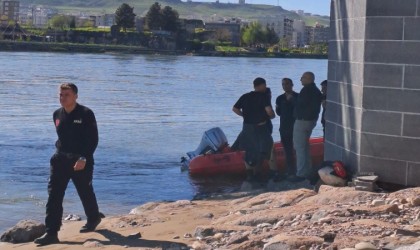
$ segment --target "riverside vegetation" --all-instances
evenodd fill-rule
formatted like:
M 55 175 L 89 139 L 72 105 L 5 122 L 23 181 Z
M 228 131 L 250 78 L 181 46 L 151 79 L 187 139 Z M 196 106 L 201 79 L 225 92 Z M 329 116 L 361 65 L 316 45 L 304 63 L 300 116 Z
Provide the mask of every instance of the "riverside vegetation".
M 232 44 L 229 32 L 213 31 L 208 31 L 204 29 L 197 29 L 192 33 L 187 32 L 183 27 L 178 11 L 171 7 L 176 6 L 184 9 L 187 4 L 179 1 L 169 1 L 171 5 L 163 7 L 156 2 L 149 7 L 144 19 L 144 30 L 138 31 L 135 27 L 135 19 L 134 8 L 124 2 L 115 12 L 117 24 L 110 28 L 95 28 L 90 21 L 78 22 L 76 27 L 75 17 L 66 15 L 56 15 L 50 21 L 48 28 L 36 28 L 28 26 L 22 26 L 10 23 L 7 27 L 3 27 L 3 35 L 0 39 L 1 43 L 0 50 L 7 51 L 20 51 L 32 50 L 36 51 L 105 52 L 151 53 L 187 54 L 194 55 L 241 56 L 300 57 L 309 58 L 326 58 L 327 44 L 314 44 L 305 48 L 297 48 L 291 49 L 287 48 L 287 41 L 278 38 L 273 29 L 263 27 L 255 21 L 241 28 L 241 46 Z M 222 13 L 227 10 L 237 10 L 246 17 L 248 12 L 257 10 L 270 12 L 270 8 L 264 5 L 242 5 L 199 3 L 194 3 L 195 10 L 204 6 Z M 298 14 L 285 11 L 279 7 L 270 6 L 278 9 L 278 13 L 287 13 L 290 17 Z M 58 3 L 52 1 L 51 6 Z

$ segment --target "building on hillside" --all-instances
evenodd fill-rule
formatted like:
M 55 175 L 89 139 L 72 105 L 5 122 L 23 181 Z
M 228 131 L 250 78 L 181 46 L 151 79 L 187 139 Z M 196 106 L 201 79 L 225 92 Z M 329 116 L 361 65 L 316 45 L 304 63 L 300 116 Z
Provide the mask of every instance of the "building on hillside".
M 19 21 L 19 14 L 20 2 L 18 1 L 3 1 L 2 4 L 2 15 L 7 16 L 8 20 L 11 20 L 17 22 Z
M 305 12 L 302 10 L 297 10 L 297 12 L 296 12 L 298 15 L 303 16 Z
M 105 15 L 94 16 L 90 16 L 89 19 L 93 24 L 96 27 L 112 27 L 110 26 L 114 25 L 115 19 L 115 15 L 113 14 L 103 14 Z
M 185 29 L 189 34 L 195 33 L 196 29 L 204 29 L 205 27 L 203 20 L 197 19 L 181 19 L 181 29 Z
M 245 0 L 239 0 L 239 4 L 245 4 Z
M 285 42 L 290 46 L 293 39 L 293 33 L 294 31 L 293 26 L 294 20 L 286 17 L 284 16 L 280 16 L 282 17 L 269 17 L 261 18 L 257 21 L 264 27 L 268 26 L 273 29 L 274 29 L 280 40 Z
M 306 26 L 305 29 L 305 43 L 306 45 L 322 43 L 328 43 L 329 37 L 330 29 L 328 26 L 324 26 L 319 24 L 314 25 L 316 26 Z
M 48 9 L 41 7 L 35 7 L 33 8 L 32 9 L 32 22 L 33 26 L 38 27 L 47 27 L 49 18 Z
M 240 24 L 236 23 L 222 23 L 212 22 L 209 22 L 205 23 L 205 30 L 209 31 L 213 31 L 217 39 L 221 41 L 220 37 L 223 40 L 229 40 L 232 44 L 233 45 L 239 46 L 240 44 L 241 39 L 240 28 Z
M 22 24 L 28 25 L 32 25 L 32 7 L 28 5 L 25 5 L 21 4 L 19 10 L 19 23 Z
M 316 43 L 328 43 L 330 34 L 330 27 L 318 24 L 316 24 L 315 28 L 314 26 L 313 37 L 313 42 Z
M 305 22 L 302 20 L 294 20 L 293 25 L 293 37 L 291 43 L 291 47 L 303 47 L 305 44 Z

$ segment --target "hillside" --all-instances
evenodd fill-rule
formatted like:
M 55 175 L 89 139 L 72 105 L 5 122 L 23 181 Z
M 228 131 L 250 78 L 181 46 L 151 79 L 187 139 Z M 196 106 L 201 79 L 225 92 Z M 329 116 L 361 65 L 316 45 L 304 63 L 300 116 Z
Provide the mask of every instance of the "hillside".
M 244 5 L 234 4 L 193 2 L 191 3 L 182 2 L 181 0 L 165 0 L 163 1 L 157 1 L 163 6 L 170 6 L 179 12 L 180 16 L 184 18 L 194 18 L 210 20 L 216 20 L 221 17 L 238 17 L 252 21 L 260 17 L 273 17 L 285 15 L 293 19 L 302 19 L 310 25 L 314 25 L 315 21 L 325 25 L 329 25 L 329 17 L 301 17 L 295 13 L 285 10 L 279 6 L 275 6 L 258 4 L 246 4 Z M 49 6 L 54 7 L 64 12 L 83 12 L 91 14 L 96 13 L 114 13 L 117 8 L 124 2 L 134 7 L 134 11 L 138 16 L 142 16 L 147 12 L 149 8 L 156 0 L 144 0 L 140 1 L 132 0 L 22 0 L 21 2 L 25 4 L 32 4 Z

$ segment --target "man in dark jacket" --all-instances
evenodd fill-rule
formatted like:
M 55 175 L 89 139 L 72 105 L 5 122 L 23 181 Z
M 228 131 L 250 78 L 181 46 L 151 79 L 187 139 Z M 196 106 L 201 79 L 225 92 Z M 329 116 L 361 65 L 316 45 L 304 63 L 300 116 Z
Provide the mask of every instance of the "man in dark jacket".
M 243 128 L 240 136 L 241 140 L 240 145 L 245 149 L 245 163 L 247 170 L 248 180 L 253 180 L 255 176 L 255 172 L 260 168 L 263 161 L 269 159 L 272 151 L 273 141 L 270 129 L 267 125 L 267 118 L 272 119 L 275 117 L 271 104 L 270 98 L 266 93 L 266 83 L 265 79 L 258 77 L 253 81 L 254 91 L 242 95 L 234 105 L 232 111 L 243 118 Z
M 63 207 L 62 205 L 66 189 L 70 179 L 75 186 L 82 203 L 87 218 L 87 222 L 79 231 L 83 233 L 94 231 L 101 219 L 96 198 L 92 184 L 93 174 L 94 159 L 93 155 L 98 144 L 98 132 L 96 120 L 93 112 L 88 108 L 77 103 L 78 93 L 78 89 L 76 85 L 72 83 L 64 83 L 60 85 L 59 101 L 62 107 L 56 110 L 53 115 L 53 121 L 58 137 L 56 144 L 56 153 L 51 157 L 50 164 L 50 176 L 48 186 L 48 200 L 46 206 L 46 216 L 45 221 L 46 229 L 46 233 L 33 241 L 39 245 L 45 245 L 54 244 L 59 242 L 57 235 L 60 229 L 63 212 Z
M 294 125 L 293 140 L 296 152 L 297 167 L 297 171 L 296 175 L 302 180 L 311 178 L 312 168 L 309 140 L 313 130 L 316 126 L 320 111 L 322 96 L 320 91 L 314 83 L 315 75 L 311 72 L 305 72 L 300 79 L 303 86 L 298 96 L 295 108 L 295 116 L 296 120 Z
M 286 170 L 289 180 L 294 180 L 291 178 L 295 178 L 296 171 L 296 167 L 294 161 L 293 133 L 293 129 L 295 121 L 294 112 L 294 107 L 298 97 L 298 93 L 293 90 L 293 83 L 291 79 L 287 78 L 282 78 L 282 85 L 284 93 L 276 98 L 276 113 L 280 118 L 280 129 L 279 127 L 281 141 L 282 143 L 285 155 Z

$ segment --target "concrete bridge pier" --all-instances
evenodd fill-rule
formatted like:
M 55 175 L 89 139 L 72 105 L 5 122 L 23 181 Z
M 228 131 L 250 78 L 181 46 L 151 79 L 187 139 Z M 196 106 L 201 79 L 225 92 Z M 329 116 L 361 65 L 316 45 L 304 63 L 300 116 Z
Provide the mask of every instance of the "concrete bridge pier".
M 374 172 L 379 175 L 381 181 L 409 186 L 420 186 L 420 0 L 331 0 L 331 38 L 329 43 L 328 88 L 325 160 L 341 160 L 356 172 Z

